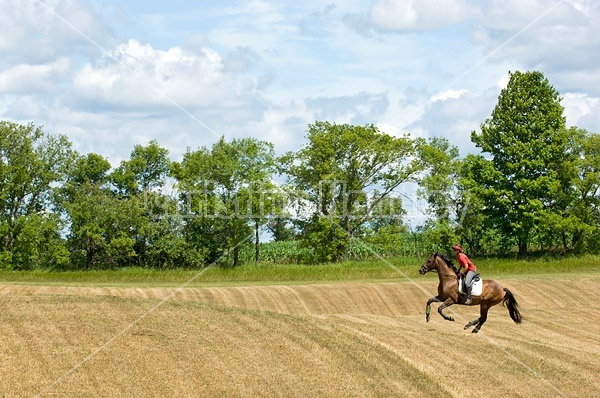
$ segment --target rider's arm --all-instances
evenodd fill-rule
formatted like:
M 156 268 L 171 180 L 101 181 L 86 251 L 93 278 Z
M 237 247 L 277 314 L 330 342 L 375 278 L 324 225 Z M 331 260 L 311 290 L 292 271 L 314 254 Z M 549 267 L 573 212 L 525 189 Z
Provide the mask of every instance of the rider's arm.
M 467 261 L 466 260 L 463 255 L 459 255 L 457 259 L 459 264 L 459 272 L 465 274 L 466 274 L 468 267 Z

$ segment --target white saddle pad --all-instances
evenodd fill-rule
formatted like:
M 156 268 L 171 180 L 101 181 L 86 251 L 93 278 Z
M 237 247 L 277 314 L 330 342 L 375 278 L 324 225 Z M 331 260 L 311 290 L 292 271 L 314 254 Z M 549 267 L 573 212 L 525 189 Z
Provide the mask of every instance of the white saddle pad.
M 480 296 L 482 293 L 483 280 L 480 277 L 478 281 L 473 282 L 472 286 L 471 295 L 474 296 Z M 463 280 L 462 277 L 459 281 L 459 293 L 463 293 L 464 292 L 463 287 Z

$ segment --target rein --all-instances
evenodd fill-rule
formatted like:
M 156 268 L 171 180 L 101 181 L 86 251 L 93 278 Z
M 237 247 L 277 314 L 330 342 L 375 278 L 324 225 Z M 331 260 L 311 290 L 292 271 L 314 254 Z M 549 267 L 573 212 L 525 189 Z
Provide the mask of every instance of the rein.
M 458 279 L 458 277 L 454 274 L 440 274 L 439 275 L 444 276 L 455 277 L 453 278 Z
M 439 270 L 434 268 L 434 269 L 429 270 L 428 272 L 430 271 L 434 271 L 439 274 L 438 275 L 442 276 L 453 277 L 457 279 L 458 279 L 457 275 L 456 274 L 452 274 L 440 273 Z
M 456 279 L 458 279 L 457 275 L 454 273 L 441 273 L 439 269 L 440 268 L 439 264 L 436 269 L 435 269 L 437 273 L 441 276 L 452 277 Z M 445 265 L 449 268 L 450 268 L 447 264 Z M 439 261 L 441 260 L 437 260 L 435 261 Z M 442 259 L 441 261 L 443 261 Z

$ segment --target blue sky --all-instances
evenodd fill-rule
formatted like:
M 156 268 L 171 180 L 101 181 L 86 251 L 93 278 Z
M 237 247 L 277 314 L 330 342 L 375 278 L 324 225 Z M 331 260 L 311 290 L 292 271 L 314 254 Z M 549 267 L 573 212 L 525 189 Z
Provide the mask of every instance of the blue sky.
M 170 151 L 171 160 L 179 160 L 186 150 L 212 145 L 222 134 L 229 139 L 250 136 L 272 142 L 278 154 L 301 148 L 308 125 L 317 120 L 356 124 L 372 123 L 389 134 L 419 137 L 442 136 L 461 148 L 462 155 L 476 150 L 468 137 L 490 115 L 509 71 L 541 70 L 562 96 L 568 123 L 600 133 L 600 2 L 589 0 L 476 0 L 272 1 L 224 1 L 0 0 L 0 21 L 0 119 L 26 123 L 32 121 L 51 133 L 67 135 L 81 154 L 96 152 L 108 158 L 114 166 L 129 157 L 133 146 L 155 140 Z

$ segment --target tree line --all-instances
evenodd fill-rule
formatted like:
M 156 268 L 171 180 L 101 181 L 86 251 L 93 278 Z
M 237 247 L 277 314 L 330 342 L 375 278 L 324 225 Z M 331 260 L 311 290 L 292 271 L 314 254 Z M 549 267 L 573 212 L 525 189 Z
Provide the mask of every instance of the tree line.
M 187 151 L 179 162 L 170 160 L 168 151 L 156 141 L 134 147 L 129 158 L 114 168 L 102 154 L 78 154 L 65 136 L 49 134 L 32 123 L 26 125 L 0 121 L 0 267 L 11 269 L 86 269 L 131 266 L 158 267 L 201 267 L 214 264 L 238 265 L 252 253 L 252 262 L 261 260 L 261 237 L 267 229 L 273 241 L 294 250 L 293 261 L 312 263 L 344 260 L 360 255 L 420 254 L 429 250 L 446 250 L 453 242 L 460 242 L 474 255 L 527 255 L 532 251 L 567 253 L 600 253 L 600 135 L 575 127 L 567 128 L 560 96 L 541 72 L 513 72 L 490 117 L 470 137 L 482 153 L 460 157 L 458 148 L 443 137 L 427 139 L 388 135 L 373 125 L 360 126 L 319 121 L 309 125 L 304 147 L 277 157 L 271 143 L 252 138 L 227 140 L 223 137 L 211 146 Z M 410 204 L 404 193 L 406 184 L 418 184 L 418 195 L 426 205 L 427 222 L 415 227 L 404 220 Z

